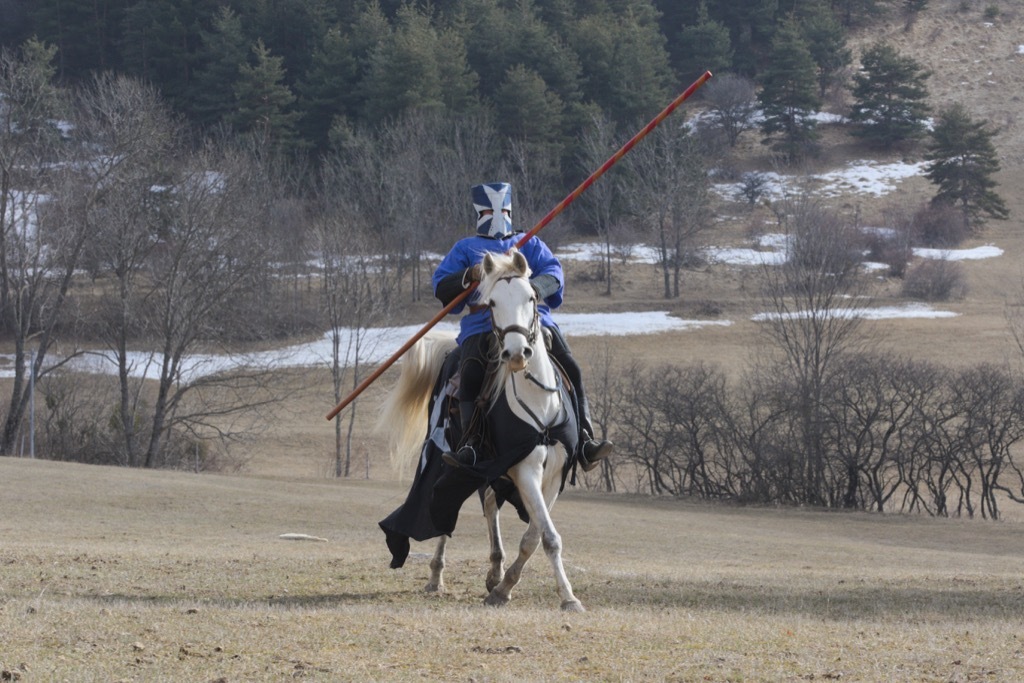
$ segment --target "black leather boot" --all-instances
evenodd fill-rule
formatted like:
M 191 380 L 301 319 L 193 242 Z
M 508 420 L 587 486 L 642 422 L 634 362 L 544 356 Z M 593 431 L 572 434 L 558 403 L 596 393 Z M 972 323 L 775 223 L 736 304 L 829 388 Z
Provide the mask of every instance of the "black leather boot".
M 610 456 L 614 450 L 614 446 L 612 442 L 607 440 L 598 440 L 590 438 L 583 442 L 580 451 L 580 465 L 584 472 L 588 472 L 598 467 L 601 461 Z
M 606 440 L 597 440 L 592 437 L 593 431 L 590 419 L 588 407 L 584 401 L 583 408 L 583 413 L 581 417 L 580 442 L 580 466 L 584 472 L 592 471 L 605 459 L 613 453 L 614 447 L 613 442 Z
M 480 438 L 474 428 L 478 421 L 472 419 L 475 408 L 475 403 L 471 401 L 460 401 L 460 420 L 462 427 L 462 439 L 463 445 L 455 452 L 447 451 L 442 454 L 442 460 L 451 467 L 460 468 L 473 468 L 479 463 L 478 449 L 480 445 Z
M 442 461 L 451 466 L 457 468 L 471 468 L 476 466 L 478 462 L 477 445 L 475 437 L 468 440 L 459 450 L 453 453 L 449 451 L 442 454 Z

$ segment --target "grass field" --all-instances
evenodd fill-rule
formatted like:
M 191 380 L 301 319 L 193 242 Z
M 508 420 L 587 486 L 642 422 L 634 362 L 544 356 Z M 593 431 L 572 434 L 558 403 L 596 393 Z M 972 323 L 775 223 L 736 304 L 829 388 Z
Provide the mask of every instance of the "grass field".
M 333 681 L 453 680 L 458 681 L 759 681 L 800 680 L 908 681 L 1024 681 L 1024 525 L 718 506 L 569 491 L 557 505 L 555 518 L 564 539 L 567 572 L 588 613 L 561 614 L 548 563 L 535 557 L 507 609 L 483 607 L 486 542 L 482 519 L 469 503 L 449 549 L 448 592 L 440 596 L 422 593 L 432 544 L 417 544 L 405 569 L 388 571 L 389 556 L 376 523 L 401 502 L 406 487 L 390 482 L 202 475 L 117 469 L 3 458 L 0 549 L 0 681 L 268 681 L 290 679 Z M 523 525 L 506 521 L 506 547 L 514 548 Z M 308 533 L 327 542 L 280 540 L 283 533 Z

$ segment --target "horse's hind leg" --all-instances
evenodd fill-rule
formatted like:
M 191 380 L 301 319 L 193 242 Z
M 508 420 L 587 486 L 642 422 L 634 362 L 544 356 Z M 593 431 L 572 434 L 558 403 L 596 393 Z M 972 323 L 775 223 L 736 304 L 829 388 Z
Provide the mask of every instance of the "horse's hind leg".
M 490 567 L 486 577 L 486 590 L 491 591 L 500 583 L 504 576 L 504 566 L 505 554 L 500 533 L 499 510 L 493 489 L 488 488 L 484 494 L 483 503 L 484 514 L 487 524 L 490 546 L 489 560 Z
M 445 551 L 448 536 L 441 535 L 432 558 L 429 565 L 431 571 L 430 578 L 424 589 L 427 592 L 444 592 L 443 572 L 445 564 Z

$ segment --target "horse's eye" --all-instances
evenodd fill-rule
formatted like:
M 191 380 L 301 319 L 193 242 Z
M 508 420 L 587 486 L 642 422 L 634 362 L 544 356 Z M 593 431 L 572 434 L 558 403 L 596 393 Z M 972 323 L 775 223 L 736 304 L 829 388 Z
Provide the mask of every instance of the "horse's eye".
M 493 309 L 495 306 L 495 301 L 493 300 L 489 300 L 486 305 L 487 305 L 488 308 Z

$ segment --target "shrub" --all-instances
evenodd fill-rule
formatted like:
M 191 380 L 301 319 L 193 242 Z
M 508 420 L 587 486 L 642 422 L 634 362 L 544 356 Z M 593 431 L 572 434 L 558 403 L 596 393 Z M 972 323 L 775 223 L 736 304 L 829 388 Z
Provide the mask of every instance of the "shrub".
M 903 286 L 903 295 L 912 298 L 928 301 L 942 301 L 961 298 L 966 294 L 967 288 L 963 269 L 959 263 L 941 259 L 927 259 L 912 268 L 907 272 Z
M 924 246 L 938 248 L 949 248 L 957 246 L 965 240 L 970 234 L 969 228 L 965 223 L 963 215 L 959 210 L 947 203 L 940 202 L 923 205 L 914 215 L 911 220 L 911 227 L 915 242 Z
M 754 206 L 764 193 L 767 188 L 768 180 L 768 176 L 763 173 L 754 171 L 742 174 L 737 194 L 739 198 L 746 200 L 749 206 Z
M 884 264 L 888 267 L 887 273 L 889 277 L 903 278 L 906 273 L 908 263 L 912 256 L 912 250 L 906 235 L 902 233 L 898 228 L 890 232 L 873 231 L 867 234 L 867 243 L 866 247 L 868 260 Z

